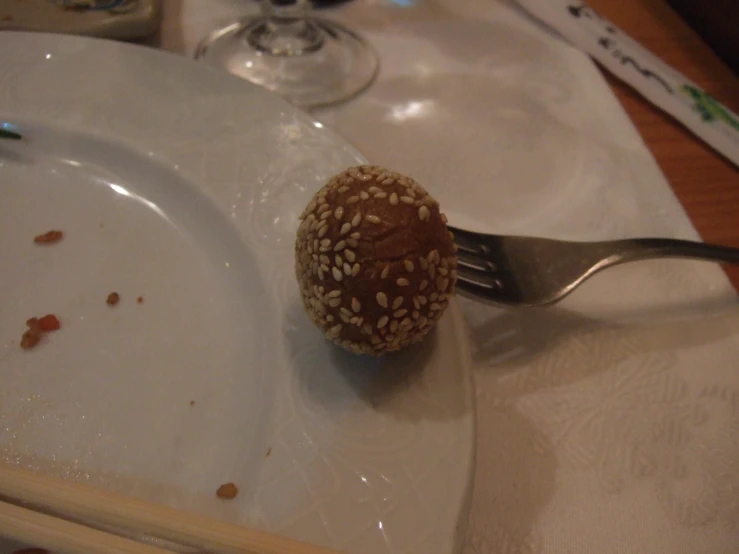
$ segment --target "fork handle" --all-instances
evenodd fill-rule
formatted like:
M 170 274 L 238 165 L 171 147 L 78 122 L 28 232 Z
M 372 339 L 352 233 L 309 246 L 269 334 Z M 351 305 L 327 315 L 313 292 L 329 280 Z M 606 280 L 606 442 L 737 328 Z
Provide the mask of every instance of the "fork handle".
M 640 260 L 658 258 L 686 258 L 734 264 L 739 264 L 739 248 L 735 248 L 686 240 L 658 238 L 637 238 L 603 242 L 602 245 L 610 250 L 610 255 L 604 256 L 607 265 Z

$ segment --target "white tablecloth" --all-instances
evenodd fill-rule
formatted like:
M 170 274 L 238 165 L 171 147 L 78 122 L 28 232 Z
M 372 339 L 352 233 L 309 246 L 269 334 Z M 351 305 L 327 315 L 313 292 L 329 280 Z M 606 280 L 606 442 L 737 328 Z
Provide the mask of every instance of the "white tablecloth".
M 739 313 L 732 289 L 718 266 L 684 261 L 657 261 L 621 266 L 594 278 L 556 308 L 545 310 L 504 310 L 463 303 L 474 347 L 479 428 L 476 478 L 465 550 L 468 554 L 663 553 L 739 553 Z M 378 81 L 363 95 L 346 104 L 314 114 L 343 135 L 373 161 L 413 175 L 435 195 L 455 223 L 502 233 L 539 234 L 565 238 L 594 239 L 649 235 L 696 238 L 694 230 L 637 133 L 590 60 L 529 18 L 512 3 L 492 0 L 356 0 L 329 12 L 365 35 L 380 53 L 382 68 Z M 203 35 L 256 7 L 244 0 L 167 0 L 161 47 L 189 55 Z

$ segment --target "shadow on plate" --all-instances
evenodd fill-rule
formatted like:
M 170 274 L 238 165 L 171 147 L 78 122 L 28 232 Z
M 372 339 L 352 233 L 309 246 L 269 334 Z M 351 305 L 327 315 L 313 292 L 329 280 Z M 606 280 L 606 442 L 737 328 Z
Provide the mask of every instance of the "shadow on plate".
M 671 353 L 697 348 L 735 336 L 739 330 L 739 303 L 736 298 L 720 297 L 706 298 L 703 302 L 687 301 L 660 308 L 626 311 L 610 316 L 588 316 L 559 307 L 506 309 L 491 307 L 471 306 L 472 301 L 464 300 L 463 305 L 472 343 L 474 364 L 485 372 L 495 372 L 501 377 L 522 372 L 528 375 L 520 377 L 538 390 L 575 383 L 606 371 L 629 359 L 664 353 Z M 529 386 L 520 393 L 534 392 Z
M 440 347 L 442 340 L 436 330 L 431 332 L 422 343 L 388 355 L 376 358 L 352 354 L 330 343 L 313 325 L 297 299 L 289 306 L 285 331 L 291 360 L 290 368 L 295 372 L 301 402 L 309 412 L 317 410 L 327 412 L 336 417 L 352 412 L 371 410 L 400 419 L 415 421 L 432 419 L 439 420 L 458 417 L 472 409 L 467 394 L 465 373 L 452 363 L 459 362 L 457 353 Z

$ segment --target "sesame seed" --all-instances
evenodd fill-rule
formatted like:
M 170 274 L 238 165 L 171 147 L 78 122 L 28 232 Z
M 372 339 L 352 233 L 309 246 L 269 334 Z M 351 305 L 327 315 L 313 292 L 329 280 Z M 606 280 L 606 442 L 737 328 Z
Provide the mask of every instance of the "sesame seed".
M 404 260 L 404 266 L 407 272 L 413 272 L 415 268 L 414 264 L 409 260 Z
M 325 197 L 319 197 L 319 203 L 321 204 L 318 209 L 316 213 L 320 215 L 331 208 L 329 206 L 326 202 Z M 323 200 L 323 202 L 320 201 Z
M 361 200 L 365 200 L 369 199 L 369 195 L 367 191 L 361 191 L 360 194 L 360 198 Z
M 334 247 L 334 252 L 338 252 L 344 249 L 346 245 L 346 242 L 343 240 L 339 240 Z
M 361 233 L 357 231 L 354 231 L 350 236 L 351 238 L 355 240 L 359 240 L 361 237 Z
M 409 280 L 408 280 L 404 278 L 400 278 L 396 280 L 397 285 L 400 286 L 407 286 L 410 284 Z
M 408 312 L 408 310 L 403 308 L 403 309 L 396 310 L 393 314 L 394 317 L 399 318 L 405 316 Z
M 340 255 L 338 253 L 335 257 L 334 261 L 336 266 L 339 267 L 340 267 L 343 265 L 343 261 Z
M 340 206 L 336 208 L 334 212 L 334 215 L 337 220 L 341 220 L 343 216 L 344 212 L 344 208 L 341 206 Z
M 401 328 L 410 327 L 413 325 L 413 320 L 412 322 L 411 318 L 405 317 L 400 323 Z
M 351 276 L 352 272 L 352 268 L 349 264 L 345 262 L 343 265 L 343 267 L 345 275 L 350 276 Z
M 378 224 L 381 223 L 381 219 L 378 216 L 369 214 L 365 216 L 366 220 L 372 223 Z
M 352 270 L 351 272 L 352 276 L 357 276 L 359 272 L 361 267 L 359 263 L 354 263 L 353 267 L 352 265 Z
M 357 212 L 354 216 L 351 221 L 351 227 L 356 227 L 360 225 L 362 218 L 362 217 L 361 213 Z
M 456 282 L 457 278 L 457 272 L 456 270 L 452 270 L 450 275 L 452 282 Z
M 427 206 L 430 207 L 434 205 L 435 203 L 433 199 L 429 196 L 427 196 L 423 199 L 423 203 Z
M 434 292 L 429 297 L 431 301 L 432 302 L 436 301 L 438 297 L 438 293 Z
M 355 195 L 350 197 L 346 200 L 346 204 L 349 205 L 357 203 L 360 199 L 359 196 Z
M 381 316 L 377 323 L 377 327 L 378 329 L 382 329 L 388 323 L 389 319 L 389 317 L 385 315 Z
M 356 257 L 355 253 L 351 250 L 346 249 L 348 250 L 344 250 L 344 255 L 346 259 L 350 262 L 355 262 L 356 258 Z
M 390 270 L 390 266 L 388 265 L 386 265 L 381 274 L 380 276 L 382 280 L 383 279 L 387 278 L 388 275 Z
M 325 272 L 328 272 L 329 270 L 329 266 L 326 264 L 321 264 L 320 267 L 321 270 Z
M 358 177 L 359 180 L 363 182 L 366 182 L 372 180 L 372 175 L 370 174 L 360 174 Z
M 319 249 L 319 241 L 318 239 L 314 239 L 313 245 L 314 251 L 320 250 Z
M 443 280 L 442 287 L 440 287 L 442 291 L 446 291 L 448 288 L 449 284 L 449 280 L 448 278 L 444 278 Z
M 362 331 L 366 334 L 371 335 L 373 330 L 372 326 L 368 323 L 366 323 L 362 325 Z
M 394 310 L 398 309 L 403 302 L 405 297 L 401 296 L 397 296 L 393 302 L 392 306 L 393 310 Z
M 413 319 L 417 319 L 421 316 L 420 315 L 419 311 L 415 310 L 412 313 L 412 317 Z
M 352 315 L 351 311 L 344 307 L 341 307 L 340 309 L 340 313 L 346 315 L 350 317 L 352 317 Z
M 352 310 L 356 313 L 358 313 L 361 309 L 361 304 L 358 299 L 355 296 L 352 300 L 351 304 Z
M 344 235 L 350 231 L 352 227 L 351 223 L 348 222 L 343 224 L 340 230 L 340 235 Z
M 331 334 L 336 335 L 338 335 L 340 332 L 342 328 L 342 326 L 341 324 L 337 324 L 337 325 L 331 328 L 330 330 Z
M 337 289 L 330 291 L 327 296 L 330 298 L 337 298 L 341 296 L 342 292 L 341 290 Z
M 358 241 L 354 239 L 350 238 L 348 239 L 346 239 L 346 243 L 353 248 L 356 248 L 358 245 Z
M 430 310 L 435 311 L 441 310 L 441 305 L 435 302 L 432 302 L 430 305 Z
M 319 242 L 322 247 L 329 247 L 331 244 L 331 240 L 327 238 L 325 238 Z
M 383 292 L 379 292 L 377 293 L 376 294 L 376 300 L 379 305 L 384 308 L 388 308 L 388 300 L 386 294 Z
M 423 221 L 430 219 L 430 213 L 428 209 L 425 205 L 424 205 L 419 208 L 418 213 L 419 218 L 422 222 Z
M 392 177 L 388 177 L 382 181 L 382 184 L 386 186 L 394 183 L 394 179 Z
M 441 213 L 440 216 L 441 219 L 444 224 L 446 224 L 448 223 L 448 219 L 445 214 Z
M 370 338 L 370 342 L 375 345 L 380 343 L 381 342 L 382 342 L 379 336 L 375 335 L 372 335 Z
M 390 329 L 390 333 L 395 333 L 398 329 L 399 323 L 397 320 L 393 320 L 390 324 L 389 331 Z
M 331 212 L 328 210 L 321 214 L 320 219 L 322 221 L 326 220 L 327 219 L 331 216 Z
M 333 298 L 329 300 L 328 305 L 333 308 L 339 307 L 341 303 L 341 299 L 339 298 Z
M 446 258 L 441 259 L 441 266 L 446 269 L 448 269 L 449 265 L 449 261 L 448 258 L 444 257 Z
M 388 197 L 386 196 L 388 196 L 386 192 L 380 192 L 375 194 L 372 196 L 376 199 L 383 199 Z
M 420 327 L 424 327 L 427 325 L 428 321 L 426 317 L 422 316 L 418 319 L 419 328 Z
M 427 270 L 428 266 L 428 262 L 425 257 L 421 256 L 420 258 L 419 256 L 419 263 L 422 270 Z
M 333 315 L 329 314 L 326 317 L 326 321 L 329 322 L 333 322 L 335 319 Z
M 390 195 L 389 200 L 390 204 L 395 206 L 398 205 L 399 201 L 397 193 L 394 192 Z
M 414 296 L 413 299 L 413 304 L 414 306 L 417 310 L 420 309 L 420 303 L 417 297 Z
M 388 333 L 385 338 L 387 340 L 385 341 L 391 342 L 395 339 L 395 335 L 391 333 Z
M 405 190 L 406 194 L 414 198 L 416 197 L 416 191 L 411 187 L 407 187 Z
M 325 236 L 328 231 L 328 227 L 326 226 L 324 226 L 320 228 L 318 232 L 318 238 L 321 238 Z
M 375 194 L 381 192 L 381 190 L 379 187 L 375 186 L 371 186 L 368 190 L 370 194 Z
M 338 188 L 338 192 L 342 194 L 346 192 L 351 188 L 343 184 L 343 186 L 342 186 Z
M 348 313 L 341 312 L 339 315 L 340 319 L 345 323 L 350 323 L 351 316 L 349 315 L 346 314 Z
M 426 257 L 428 263 L 433 263 L 434 261 L 434 253 L 437 251 L 433 250 L 429 252 Z
M 321 254 L 319 259 L 322 264 L 326 264 L 327 265 L 331 263 L 329 256 L 324 254 Z
M 412 197 L 403 195 L 399 199 L 400 201 L 406 204 L 412 204 L 414 203 L 414 199 Z
M 318 273 L 317 271 L 319 279 L 322 280 L 324 279 L 324 271 L 319 266 Z
M 419 297 L 418 295 L 418 300 L 421 305 L 422 306 L 426 305 L 428 301 L 426 297 L 422 295 L 420 295 Z
M 338 281 L 342 281 L 343 277 L 342 273 L 341 272 L 337 267 L 333 267 L 332 270 L 332 274 L 335 280 Z

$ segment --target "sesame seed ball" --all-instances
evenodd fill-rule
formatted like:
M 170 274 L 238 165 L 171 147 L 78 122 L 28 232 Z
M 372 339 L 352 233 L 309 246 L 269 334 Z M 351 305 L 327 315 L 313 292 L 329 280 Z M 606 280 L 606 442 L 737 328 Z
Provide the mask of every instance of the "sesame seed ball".
M 296 274 L 304 306 L 313 322 L 336 344 L 355 353 L 381 355 L 421 341 L 443 314 L 453 293 L 457 277 L 456 246 L 437 203 L 414 179 L 377 166 L 365 165 L 350 168 L 334 176 L 314 196 L 302 214 L 295 247 Z

